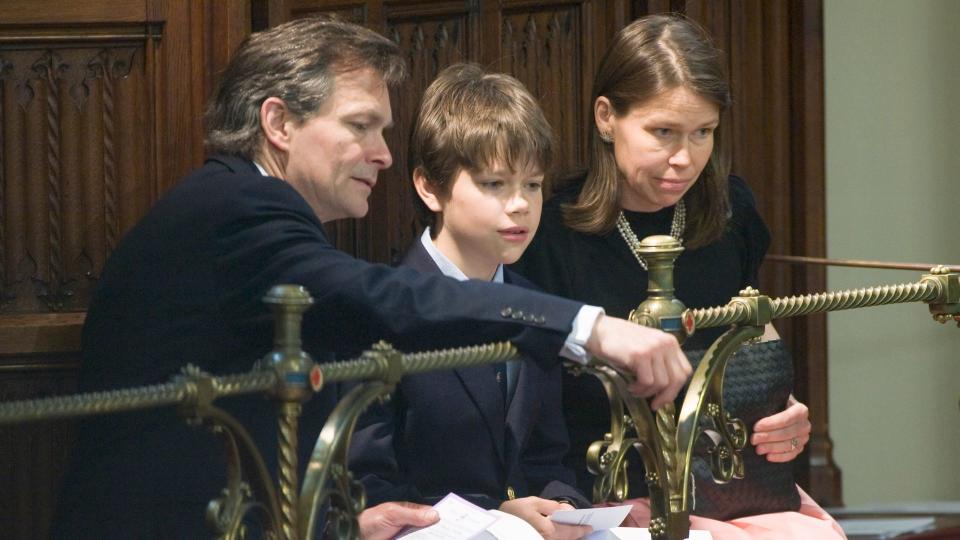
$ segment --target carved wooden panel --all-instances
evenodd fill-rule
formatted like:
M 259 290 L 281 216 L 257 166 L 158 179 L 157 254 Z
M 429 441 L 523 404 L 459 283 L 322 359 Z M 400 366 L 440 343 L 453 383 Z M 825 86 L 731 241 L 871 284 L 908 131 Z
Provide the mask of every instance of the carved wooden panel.
M 5 538 L 45 538 L 55 511 L 55 502 L 74 437 L 73 421 L 59 421 L 0 427 L 0 485 L 5 486 L 0 492 L 0 530 Z M 54 395 L 75 391 L 77 360 L 74 355 L 45 355 L 29 359 L 31 366 L 48 365 L 49 369 L 33 369 L 24 372 L 10 359 L 0 360 L 0 400 L 28 399 L 37 395 Z
M 21 40 L 29 36 L 5 35 L 0 42 L 0 117 L 3 129 L 3 144 L 0 153 L 0 183 L 2 191 L 0 230 L 1 312 L 73 311 L 85 307 L 108 253 L 116 246 L 121 234 L 141 216 L 150 203 L 150 163 L 147 149 L 153 146 L 153 135 L 142 97 L 147 95 L 152 85 L 152 67 L 146 62 L 154 28 L 113 29 L 114 36 L 82 35 L 76 28 L 66 28 L 52 40 L 37 39 L 24 46 Z
M 371 211 L 367 219 L 361 220 L 362 241 L 358 251 L 362 250 L 368 259 L 386 262 L 395 259 L 414 240 L 419 228 L 413 211 L 415 194 L 411 182 L 408 156 L 409 148 L 409 136 L 412 131 L 417 107 L 424 90 L 443 68 L 476 55 L 469 47 L 471 35 L 477 31 L 477 17 L 465 9 L 453 10 L 425 17 L 398 9 L 387 9 L 386 35 L 400 44 L 409 62 L 411 77 L 391 96 L 395 125 L 386 137 L 394 157 L 394 165 L 381 175 L 381 185 L 371 196 Z
M 503 16 L 501 33 L 502 61 L 500 69 L 519 78 L 540 102 L 562 149 L 558 154 L 558 167 L 569 168 L 583 163 L 586 157 L 586 136 L 591 109 L 584 99 L 585 92 L 589 94 L 593 71 L 589 62 L 585 63 L 585 41 L 582 13 L 583 5 L 561 4 L 530 10 L 507 11 Z
M 203 160 L 201 112 L 214 76 L 250 29 L 249 3 L 212 0 L 4 0 L 0 5 L 0 400 L 24 399 L 74 391 L 79 360 L 80 330 L 90 294 L 110 252 L 163 191 Z M 53 422 L 4 428 L 0 433 L 0 535 L 6 538 L 43 538 L 47 534 L 73 433 L 73 422 Z

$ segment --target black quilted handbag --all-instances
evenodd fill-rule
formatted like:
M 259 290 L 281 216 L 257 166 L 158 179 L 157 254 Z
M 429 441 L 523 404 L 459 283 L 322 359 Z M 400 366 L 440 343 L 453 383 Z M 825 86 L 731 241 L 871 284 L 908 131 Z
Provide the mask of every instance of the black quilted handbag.
M 773 463 L 756 454 L 754 446 L 748 441 L 742 452 L 745 475 L 744 479 L 733 479 L 724 485 L 715 483 L 712 476 L 706 436 L 702 434 L 696 444 L 691 465 L 693 476 L 693 503 L 692 514 L 719 520 L 727 520 L 749 515 L 796 510 L 800 508 L 800 498 L 794 479 L 793 462 Z M 723 395 L 724 407 L 734 418 L 742 419 L 750 435 L 753 426 L 758 420 L 784 410 L 793 385 L 793 369 L 791 356 L 780 339 L 756 344 L 745 345 L 728 360 L 724 378 Z M 706 351 L 686 351 L 688 359 L 695 368 Z M 704 428 L 710 426 L 705 419 L 700 419 Z

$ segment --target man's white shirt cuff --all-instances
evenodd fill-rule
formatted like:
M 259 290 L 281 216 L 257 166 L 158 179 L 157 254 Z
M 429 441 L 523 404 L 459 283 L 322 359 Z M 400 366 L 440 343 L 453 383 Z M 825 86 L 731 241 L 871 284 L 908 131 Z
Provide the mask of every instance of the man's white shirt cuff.
M 573 322 L 573 327 L 571 332 L 567 337 L 563 347 L 560 352 L 560 356 L 584 365 L 588 363 L 590 356 L 585 347 L 591 335 L 597 319 L 600 315 L 605 313 L 603 308 L 596 306 L 584 305 L 579 311 Z

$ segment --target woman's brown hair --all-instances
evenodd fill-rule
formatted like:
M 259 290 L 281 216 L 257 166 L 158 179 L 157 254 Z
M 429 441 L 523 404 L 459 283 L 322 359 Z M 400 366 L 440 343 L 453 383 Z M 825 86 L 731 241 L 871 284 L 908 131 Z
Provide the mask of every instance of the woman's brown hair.
M 678 15 L 651 15 L 632 22 L 616 35 L 601 63 L 594 81 L 591 104 L 601 95 L 610 100 L 615 116 L 623 116 L 633 107 L 674 88 L 683 87 L 718 105 L 722 119 L 731 103 L 730 91 L 723 65 L 722 54 L 714 45 L 705 30 L 693 21 Z M 612 145 L 603 141 L 594 122 L 590 139 L 590 167 L 577 201 L 564 207 L 564 218 L 567 225 L 577 231 L 594 234 L 605 234 L 613 229 L 620 211 L 619 203 L 622 180 L 615 161 Z M 706 245 L 719 238 L 725 229 L 730 207 L 727 180 L 729 161 L 721 140 L 721 132 L 717 130 L 714 136 L 714 147 L 710 158 L 697 181 L 684 196 L 687 208 L 685 243 L 690 248 Z

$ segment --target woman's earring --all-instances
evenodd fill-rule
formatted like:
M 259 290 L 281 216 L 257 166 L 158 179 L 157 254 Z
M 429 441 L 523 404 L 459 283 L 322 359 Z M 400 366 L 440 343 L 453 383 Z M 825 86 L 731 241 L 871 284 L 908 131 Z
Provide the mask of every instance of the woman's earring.
M 613 142 L 613 138 L 610 134 L 600 130 L 599 135 L 602 141 L 609 144 Z

